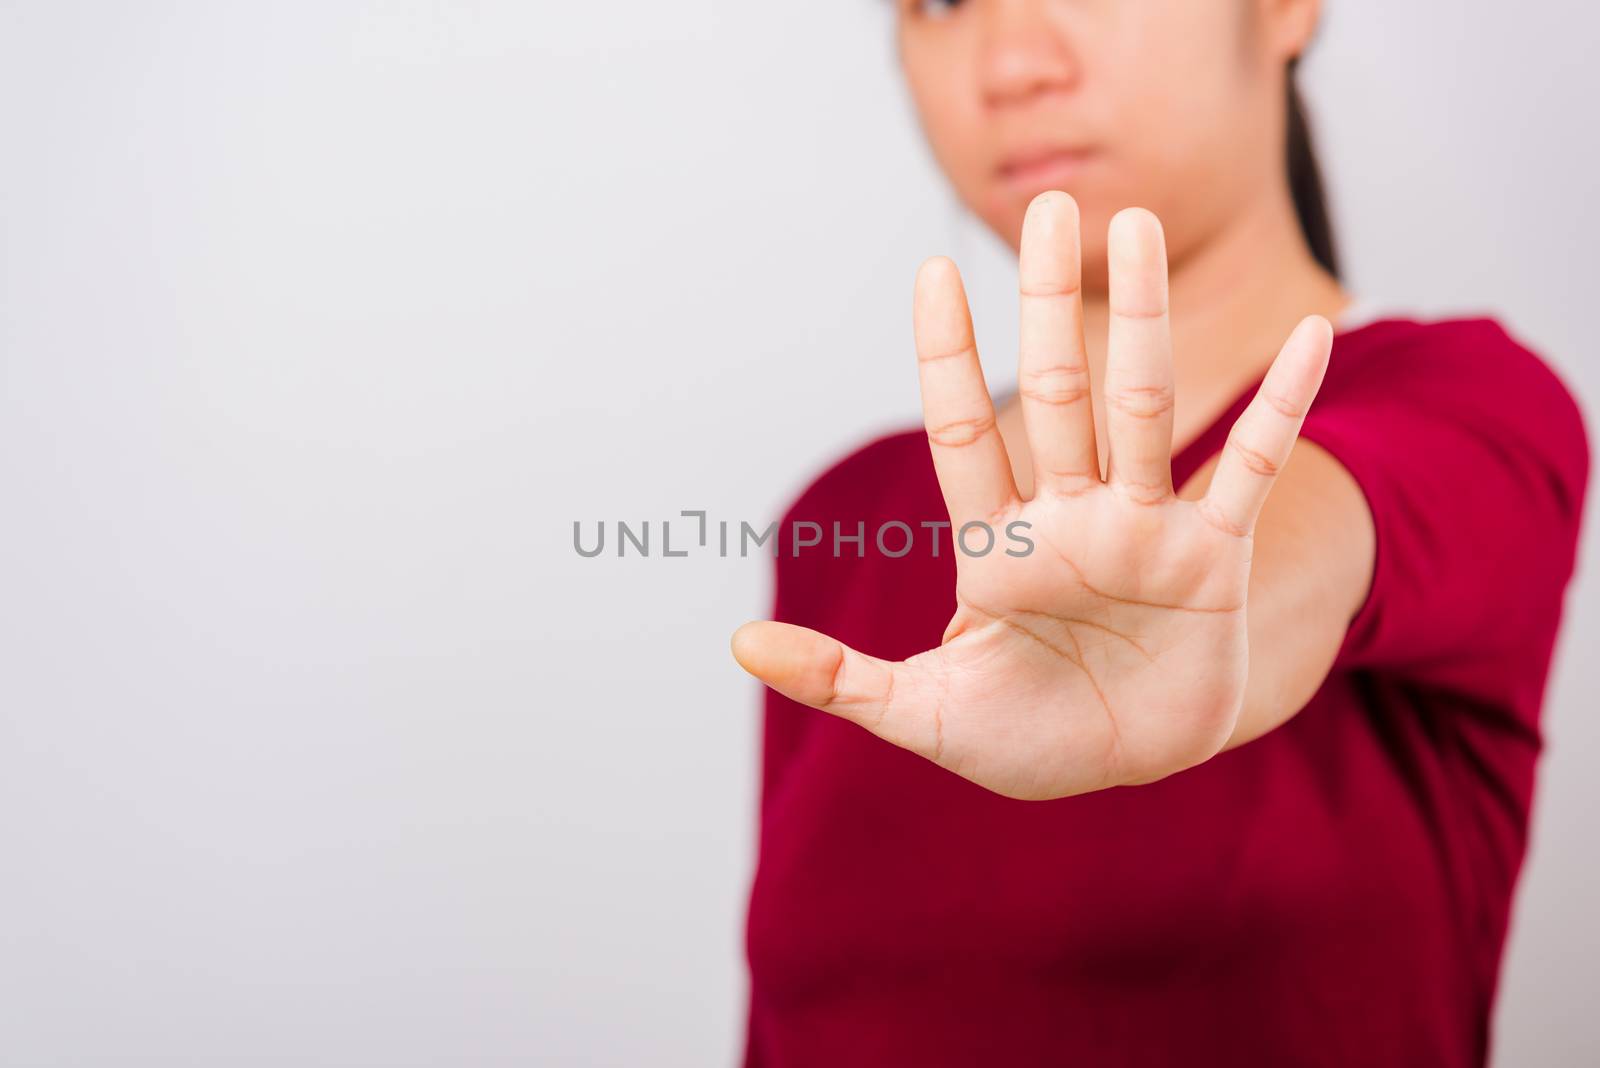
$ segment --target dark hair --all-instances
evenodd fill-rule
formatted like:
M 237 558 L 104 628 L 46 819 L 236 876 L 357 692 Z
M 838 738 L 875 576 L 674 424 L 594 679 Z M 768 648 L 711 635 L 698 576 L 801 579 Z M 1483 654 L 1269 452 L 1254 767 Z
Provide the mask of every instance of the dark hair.
M 1306 110 L 1295 81 L 1296 60 L 1290 60 L 1287 73 L 1287 158 L 1288 176 L 1293 203 L 1304 236 L 1316 261 L 1337 279 L 1340 274 L 1330 214 L 1320 168 L 1316 158 Z

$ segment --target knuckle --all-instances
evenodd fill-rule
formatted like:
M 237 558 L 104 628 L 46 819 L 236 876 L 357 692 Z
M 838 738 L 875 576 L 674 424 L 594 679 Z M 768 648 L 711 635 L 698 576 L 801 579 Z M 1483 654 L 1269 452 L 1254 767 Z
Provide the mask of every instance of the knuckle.
M 959 448 L 973 445 L 995 429 L 995 417 L 991 414 L 971 419 L 954 421 L 927 428 L 927 435 L 931 444 L 948 448 Z
M 970 341 L 953 349 L 930 353 L 926 353 L 919 349 L 917 356 L 919 363 L 935 363 L 950 360 L 976 356 L 976 345 Z
M 1148 420 L 1163 417 L 1172 411 L 1174 404 L 1174 391 L 1171 386 L 1163 385 L 1148 386 L 1128 386 L 1109 391 L 1106 398 L 1107 404 L 1116 411 L 1129 417 Z
M 827 698 L 823 703 L 823 707 L 830 707 L 845 701 L 845 677 L 847 658 L 841 645 L 836 652 L 837 658 L 829 677 L 829 692 Z
M 1052 469 L 1040 472 L 1039 484 L 1041 489 L 1055 499 L 1070 499 L 1083 497 L 1104 485 L 1097 472 L 1091 475 L 1088 471 Z
M 1162 320 L 1168 316 L 1168 310 L 1164 301 L 1139 303 L 1125 300 L 1113 304 L 1110 310 L 1114 318 L 1132 322 Z
M 1233 537 L 1248 537 L 1250 533 L 1249 529 L 1233 521 L 1226 516 L 1208 499 L 1202 499 L 1198 505 L 1198 511 L 1203 520 L 1223 534 Z
M 1275 412 L 1289 419 L 1298 421 L 1306 415 L 1306 410 L 1298 407 L 1282 396 L 1272 393 L 1263 393 L 1263 399 Z
M 1135 505 L 1148 506 L 1164 504 L 1169 494 L 1168 488 L 1162 483 L 1127 479 L 1120 476 L 1114 480 L 1113 485 L 1122 499 Z
M 1081 366 L 1069 365 L 1059 365 L 1025 372 L 1019 391 L 1020 396 L 1037 403 L 1060 406 L 1072 404 L 1086 399 L 1091 395 L 1087 369 Z
M 1282 469 L 1282 464 L 1268 455 L 1243 443 L 1233 434 L 1227 440 L 1228 446 L 1236 453 L 1246 468 L 1257 475 L 1270 478 L 1276 477 Z
M 1075 282 L 1066 281 L 1055 283 L 1040 283 L 1026 284 L 1019 286 L 1019 295 L 1025 298 L 1061 298 L 1078 296 L 1081 291 L 1081 286 Z

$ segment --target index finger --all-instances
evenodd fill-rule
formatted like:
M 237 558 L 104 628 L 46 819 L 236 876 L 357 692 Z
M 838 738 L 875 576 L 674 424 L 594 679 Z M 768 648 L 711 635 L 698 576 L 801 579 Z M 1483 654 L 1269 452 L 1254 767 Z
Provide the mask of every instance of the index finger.
M 943 256 L 926 261 L 917 274 L 914 304 L 914 326 L 925 423 L 934 465 L 953 526 L 992 519 L 1019 501 L 1011 464 L 997 426 L 992 401 L 983 378 L 964 289 L 954 263 Z

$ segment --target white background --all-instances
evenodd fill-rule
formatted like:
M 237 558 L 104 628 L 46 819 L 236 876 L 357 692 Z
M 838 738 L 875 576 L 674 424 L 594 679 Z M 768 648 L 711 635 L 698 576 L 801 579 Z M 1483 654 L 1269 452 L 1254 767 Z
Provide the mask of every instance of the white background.
M 765 524 L 822 465 L 867 437 L 918 418 L 908 319 L 911 272 L 924 255 L 950 252 L 968 269 L 994 383 L 1003 386 L 1013 355 L 1012 264 L 950 201 L 907 116 L 883 3 L 621 2 L 11 2 L 0 2 L 0 1065 L 713 1065 L 736 1058 L 743 1014 L 742 910 L 753 857 L 758 692 L 725 652 L 732 627 L 767 610 L 768 561 L 578 559 L 572 521 L 663 520 L 688 507 Z M 1596 270 L 1594 14 L 1572 3 L 1415 5 L 1334 0 L 1307 75 L 1355 288 L 1393 307 L 1497 312 L 1591 403 L 1600 387 L 1590 339 Z M 1560 1067 L 1600 1061 L 1600 873 L 1592 821 L 1600 803 L 1595 522 L 1591 523 L 1547 706 L 1550 744 L 1496 1023 L 1499 1064 Z

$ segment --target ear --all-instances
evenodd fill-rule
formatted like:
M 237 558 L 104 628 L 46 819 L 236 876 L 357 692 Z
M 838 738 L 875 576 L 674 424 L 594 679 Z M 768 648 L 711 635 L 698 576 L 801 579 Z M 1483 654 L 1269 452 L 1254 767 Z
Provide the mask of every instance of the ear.
M 1299 57 L 1308 48 L 1320 19 L 1322 6 L 1321 0 L 1257 0 L 1263 39 L 1276 59 L 1283 62 Z

